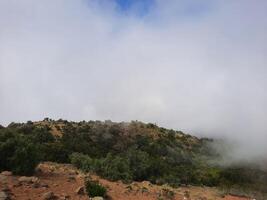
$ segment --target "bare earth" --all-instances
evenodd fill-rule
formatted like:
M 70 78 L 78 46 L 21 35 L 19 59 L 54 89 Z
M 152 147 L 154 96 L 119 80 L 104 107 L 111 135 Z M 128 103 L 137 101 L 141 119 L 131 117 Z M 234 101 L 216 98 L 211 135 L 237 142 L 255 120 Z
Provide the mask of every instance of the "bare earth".
M 0 173 L 0 191 L 3 190 L 10 194 L 11 199 L 18 200 L 44 200 L 44 194 L 48 192 L 53 192 L 57 199 L 83 200 L 87 200 L 90 198 L 85 194 L 81 195 L 77 194 L 77 189 L 83 186 L 84 174 L 79 171 L 70 165 L 50 163 L 44 163 L 39 165 L 38 169 L 39 169 L 35 176 L 38 178 L 38 182 L 36 180 L 32 183 L 28 183 L 19 181 L 19 176 L 7 176 Z M 125 184 L 121 182 L 112 182 L 98 177 L 94 175 L 90 176 L 98 181 L 108 189 L 108 199 L 117 200 L 149 200 L 170 199 L 170 197 L 166 194 L 172 190 L 175 194 L 173 199 L 178 200 L 250 200 L 246 198 L 230 196 L 221 197 L 217 189 L 206 187 L 182 187 L 174 189 L 170 187 L 153 185 L 148 182 L 136 182 L 129 184 Z

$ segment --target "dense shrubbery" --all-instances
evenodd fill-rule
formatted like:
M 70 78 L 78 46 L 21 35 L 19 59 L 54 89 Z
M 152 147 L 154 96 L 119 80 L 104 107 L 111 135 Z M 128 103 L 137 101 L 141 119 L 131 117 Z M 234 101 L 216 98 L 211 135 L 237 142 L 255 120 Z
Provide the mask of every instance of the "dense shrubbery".
M 22 174 L 29 175 L 33 173 L 36 166 L 40 160 L 39 150 L 37 145 L 34 144 L 28 136 L 18 135 L 13 133 L 9 131 L 3 131 L 0 135 L 0 171 L 3 170 L 11 170 L 16 174 Z
M 92 121 L 75 123 L 62 120 L 56 121 L 47 119 L 42 123 L 37 124 L 30 122 L 23 124 L 12 123 L 6 128 L 0 126 L 0 170 L 11 170 L 15 173 L 20 174 L 31 174 L 38 163 L 42 161 L 69 162 L 86 172 L 93 172 L 110 180 L 135 181 L 140 181 L 147 180 L 157 184 L 162 184 L 167 183 L 173 186 L 178 186 L 182 184 L 202 185 L 213 186 L 222 185 L 226 187 L 239 186 L 247 186 L 251 187 L 255 184 L 255 190 L 263 185 L 267 183 L 267 175 L 265 172 L 247 167 L 235 168 L 223 168 L 216 166 L 211 166 L 208 161 L 217 156 L 206 144 L 213 141 L 206 139 L 198 139 L 189 135 L 176 131 L 158 127 L 153 124 L 146 124 L 139 122 L 123 123 L 119 123 Z M 54 136 L 51 134 L 53 126 L 55 130 L 61 131 L 62 136 Z
M 86 180 L 85 181 L 85 189 L 89 197 L 105 197 L 107 192 L 106 188 L 99 183 L 99 182 L 88 179 Z

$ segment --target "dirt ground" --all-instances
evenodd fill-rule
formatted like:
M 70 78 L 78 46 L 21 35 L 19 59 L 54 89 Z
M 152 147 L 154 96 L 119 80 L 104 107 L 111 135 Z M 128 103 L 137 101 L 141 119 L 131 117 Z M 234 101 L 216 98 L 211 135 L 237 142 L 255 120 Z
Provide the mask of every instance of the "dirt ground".
M 44 196 L 48 193 L 54 192 L 55 199 L 85 200 L 90 198 L 85 194 L 78 194 L 77 189 L 84 186 L 83 182 L 85 175 L 70 165 L 50 163 L 44 163 L 39 165 L 33 182 L 29 183 L 25 182 L 21 182 L 21 177 L 10 175 L 0 175 L 0 191 L 4 191 L 9 194 L 10 198 L 16 200 L 44 200 Z M 249 198 L 229 196 L 221 197 L 217 189 L 216 188 L 202 187 L 187 187 L 173 188 L 166 186 L 160 186 L 154 185 L 146 181 L 142 182 L 134 182 L 130 184 L 125 184 L 121 182 L 113 182 L 97 177 L 99 176 L 91 175 L 92 178 L 98 181 L 108 189 L 108 199 L 117 200 L 166 200 L 170 199 L 177 200 L 249 200 Z

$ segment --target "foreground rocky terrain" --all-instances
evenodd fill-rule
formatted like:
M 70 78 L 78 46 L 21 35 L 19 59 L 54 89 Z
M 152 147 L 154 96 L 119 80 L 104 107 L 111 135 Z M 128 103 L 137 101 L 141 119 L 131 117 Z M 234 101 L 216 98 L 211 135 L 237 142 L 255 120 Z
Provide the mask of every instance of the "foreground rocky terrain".
M 42 163 L 37 167 L 36 172 L 33 177 L 19 176 L 14 176 L 11 172 L 5 171 L 0 174 L 0 200 L 6 200 L 10 199 L 19 200 L 50 200 L 54 199 L 65 200 L 69 199 L 72 200 L 84 200 L 89 199 L 83 188 L 84 182 L 83 184 L 84 177 L 89 175 L 84 174 L 71 165 L 67 164 L 59 164 L 48 162 Z M 190 186 L 186 187 L 172 188 L 166 185 L 161 186 L 150 184 L 152 183 L 146 181 L 142 182 L 134 182 L 130 184 L 126 184 L 119 181 L 113 182 L 100 178 L 94 175 L 90 175 L 94 180 L 98 180 L 102 185 L 106 187 L 108 191 L 108 195 L 107 199 L 120 200 L 161 200 L 165 199 L 188 200 L 249 200 L 248 198 L 231 196 L 222 196 L 217 189 L 208 187 L 196 187 Z M 93 198 L 99 200 L 102 198 Z

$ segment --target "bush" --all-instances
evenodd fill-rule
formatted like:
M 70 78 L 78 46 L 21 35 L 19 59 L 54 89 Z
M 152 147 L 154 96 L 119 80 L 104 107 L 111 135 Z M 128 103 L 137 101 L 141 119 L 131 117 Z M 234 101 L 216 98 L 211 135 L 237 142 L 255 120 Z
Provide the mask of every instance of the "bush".
M 114 156 L 110 154 L 108 154 L 106 158 L 103 161 L 102 170 L 99 174 L 106 178 L 113 181 L 120 180 L 122 180 L 126 182 L 132 180 L 132 173 L 130 169 L 130 164 L 128 160 L 123 157 L 118 156 Z
M 94 170 L 93 163 L 93 159 L 92 159 L 87 155 L 86 155 L 79 153 L 72 153 L 70 156 L 70 158 L 71 164 L 85 172 L 95 171 Z
M 85 180 L 85 188 L 87 193 L 89 197 L 97 197 L 95 196 L 105 197 L 107 192 L 106 188 L 99 183 L 100 182 L 95 181 L 88 179 L 90 180 Z
M 23 175 L 30 175 L 34 173 L 35 168 L 39 162 L 40 158 L 39 154 L 38 147 L 27 138 L 29 137 L 25 137 L 18 135 L 13 134 L 13 132 L 8 132 L 0 134 L 0 170 L 9 170 L 16 174 Z
M 133 179 L 137 181 L 147 180 L 148 176 L 148 171 L 151 165 L 150 160 L 149 154 L 146 152 L 131 148 L 132 149 L 129 149 L 126 155 L 129 160 L 130 168 L 133 174 Z
M 32 144 L 22 143 L 16 150 L 10 160 L 11 160 L 11 169 L 15 174 L 24 175 L 31 175 L 33 174 L 35 169 L 39 162 L 39 156 L 37 150 L 36 152 L 36 147 Z

